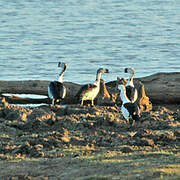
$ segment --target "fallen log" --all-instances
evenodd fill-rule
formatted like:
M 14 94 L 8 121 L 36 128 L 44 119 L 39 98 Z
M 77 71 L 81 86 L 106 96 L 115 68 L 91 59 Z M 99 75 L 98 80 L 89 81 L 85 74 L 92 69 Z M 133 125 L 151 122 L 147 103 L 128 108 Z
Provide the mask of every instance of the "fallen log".
M 180 72 L 173 72 L 171 73 L 159 73 L 151 75 L 146 77 L 141 78 L 137 78 L 134 80 L 139 80 L 144 84 L 145 90 L 146 93 L 152 103 L 157 104 L 180 104 Z
M 118 87 L 119 84 L 126 84 L 127 81 L 126 80 L 122 78 L 123 79 L 118 78 L 114 83 L 111 83 L 111 86 L 106 86 L 105 82 L 101 78 L 100 87 L 100 91 L 96 99 L 95 100 L 95 104 L 98 105 L 109 105 L 107 106 L 121 105 L 122 102 L 121 101 L 119 94 L 120 93 L 117 87 Z M 48 97 L 39 99 L 40 98 L 26 98 L 13 95 L 9 96 L 1 95 L 2 106 L 8 107 L 8 103 L 13 104 L 43 104 L 41 103 L 49 104 L 52 102 L 51 101 Z M 136 102 L 138 105 L 139 103 L 140 110 L 141 112 L 145 111 L 149 111 L 152 109 L 152 105 L 145 93 L 144 87 L 142 83 L 139 81 L 137 82 L 136 83 L 136 87 L 138 91 L 138 98 Z M 75 90 L 74 88 L 72 93 L 70 90 L 67 94 L 66 98 L 62 101 L 61 100 L 61 104 L 76 104 L 80 103 L 78 99 L 76 97 L 77 89 L 77 85 Z M 85 101 L 85 103 L 88 103 L 88 101 Z
M 27 98 L 13 95 L 9 96 L 1 95 L 2 98 L 5 98 L 6 102 L 8 102 L 10 104 L 50 104 L 51 102 L 49 98 L 48 97 L 46 98 Z
M 180 72 L 174 72 L 170 73 L 157 73 L 146 77 L 136 78 L 134 79 L 134 83 L 136 87 L 139 83 L 140 82 L 144 85 L 144 89 L 147 97 L 149 97 L 150 101 L 154 104 L 180 104 Z M 113 86 L 116 82 L 117 81 L 114 81 L 106 83 L 106 86 Z
M 24 81 L 0 81 L 1 86 L 0 87 L 0 92 L 1 96 L 3 94 L 27 94 L 34 95 L 32 94 L 39 95 L 48 96 L 48 85 L 50 82 L 51 81 L 41 80 L 28 80 Z M 50 103 L 50 101 L 44 98 L 35 99 L 31 98 L 23 98 L 15 96 L 7 96 L 3 95 L 9 103 L 16 104 L 33 104 L 46 103 Z M 66 97 L 63 101 L 62 103 L 64 104 L 75 103 L 74 97 L 78 91 L 80 89 L 81 85 L 69 82 L 64 82 L 67 90 Z
M 142 97 L 149 97 L 150 101 L 155 104 L 176 104 L 180 103 L 180 72 L 176 72 L 172 73 L 160 73 L 154 74 L 150 76 L 139 78 L 134 78 L 135 84 L 136 87 L 141 81 L 140 90 L 146 95 L 142 95 Z M 0 94 L 8 93 L 9 94 L 30 94 L 43 95 L 47 96 L 48 94 L 47 88 L 49 83 L 49 81 L 37 80 L 29 80 L 27 81 L 0 81 Z M 66 87 L 67 87 L 67 95 L 64 101 L 62 102 L 65 104 L 73 103 L 77 103 L 75 96 L 79 89 L 80 89 L 81 85 L 70 82 L 64 82 Z M 107 100 L 108 99 L 115 103 L 118 99 L 117 95 L 119 92 L 117 89 L 117 80 L 105 83 L 105 87 L 107 87 L 107 91 L 105 96 L 100 93 L 100 96 Z M 103 94 L 106 89 L 104 87 Z M 144 90 L 142 90 L 142 86 L 143 86 Z M 139 95 L 142 92 L 139 93 L 139 89 L 138 91 Z M 103 84 L 102 82 L 102 86 L 103 88 Z M 39 102 L 41 101 L 40 99 Z
M 0 94 L 6 93 L 13 94 L 30 94 L 43 95 L 47 96 L 48 94 L 48 88 L 47 88 L 50 81 L 42 80 L 26 80 L 24 81 L 0 81 Z M 69 82 L 65 82 L 66 87 L 69 93 L 69 90 L 73 96 L 74 94 L 74 93 L 78 91 L 78 89 L 82 86 L 77 84 Z

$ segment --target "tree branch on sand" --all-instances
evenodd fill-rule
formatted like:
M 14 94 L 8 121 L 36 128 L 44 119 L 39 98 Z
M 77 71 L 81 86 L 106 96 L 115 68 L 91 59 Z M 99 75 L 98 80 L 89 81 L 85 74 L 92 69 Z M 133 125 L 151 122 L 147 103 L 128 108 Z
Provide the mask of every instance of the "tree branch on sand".
M 135 78 L 134 81 L 135 86 L 138 90 L 138 94 L 139 96 L 137 101 L 143 110 L 147 109 L 152 108 L 151 102 L 157 104 L 175 104 L 180 103 L 180 72 L 176 72 L 172 73 L 160 73 L 154 74 L 150 76 L 139 78 Z M 34 104 L 45 103 L 49 104 L 50 102 L 49 98 L 41 98 L 37 99 L 29 98 L 23 98 L 13 95 L 16 94 L 31 94 L 48 96 L 48 85 L 51 81 L 39 80 L 28 80 L 26 81 L 0 81 L 1 86 L 0 87 L 0 92 L 1 96 L 4 94 L 14 94 L 11 96 L 5 96 L 7 102 L 14 104 Z M 96 104 L 101 105 L 107 104 L 108 105 L 112 105 L 120 103 L 119 92 L 117 86 L 119 82 L 116 80 L 105 83 L 104 80 L 101 80 L 101 85 L 100 92 L 96 100 Z M 62 104 L 74 104 L 78 103 L 75 97 L 76 94 L 81 87 L 81 85 L 75 83 L 69 82 L 64 82 L 67 89 L 67 93 L 66 97 L 62 102 Z M 120 79 L 126 84 L 126 80 Z

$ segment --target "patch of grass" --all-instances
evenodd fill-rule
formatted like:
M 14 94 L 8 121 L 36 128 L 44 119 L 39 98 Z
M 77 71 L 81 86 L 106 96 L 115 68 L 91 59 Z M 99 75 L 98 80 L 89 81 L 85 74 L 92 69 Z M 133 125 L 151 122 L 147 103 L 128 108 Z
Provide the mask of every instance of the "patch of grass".
M 5 168 L 0 169 L 2 176 L 12 177 L 13 174 L 19 175 L 18 174 L 26 176 L 33 175 L 33 177 L 49 177 L 49 179 L 53 178 L 68 179 L 75 179 L 79 180 L 84 179 L 130 179 L 162 179 L 178 179 L 180 176 L 180 154 L 174 154 L 170 152 L 162 152 L 158 151 L 154 152 L 143 152 L 123 153 L 116 149 L 108 149 L 104 148 L 94 149 L 84 146 L 86 147 L 73 147 L 68 149 L 64 149 L 61 153 L 68 153 L 63 157 L 59 158 L 45 159 L 42 158 L 38 159 L 25 159 L 21 161 L 6 161 L 0 162 L 0 166 Z M 82 152 L 92 150 L 92 153 L 87 154 Z
M 163 178 L 167 176 L 173 177 L 171 178 L 174 179 L 178 179 L 179 176 L 180 178 L 180 164 L 170 164 L 166 165 L 167 166 L 161 168 L 157 168 L 153 169 L 153 173 L 156 174 L 160 174 L 160 177 Z

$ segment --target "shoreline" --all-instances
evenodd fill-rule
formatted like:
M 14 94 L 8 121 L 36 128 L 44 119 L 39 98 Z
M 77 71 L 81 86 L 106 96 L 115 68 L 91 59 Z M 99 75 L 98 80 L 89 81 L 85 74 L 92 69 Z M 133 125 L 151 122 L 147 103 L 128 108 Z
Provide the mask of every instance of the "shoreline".
M 180 177 L 180 167 L 176 165 L 180 158 L 180 105 L 170 105 L 164 106 L 154 105 L 151 111 L 147 112 L 142 112 L 141 122 L 135 122 L 134 126 L 130 127 L 128 123 L 123 118 L 119 107 L 109 106 L 96 106 L 92 107 L 88 106 L 72 105 L 68 105 L 63 108 L 58 107 L 51 109 L 49 105 L 45 105 L 38 107 L 32 107 L 26 108 L 18 106 L 9 106 L 7 103 L 5 107 L 1 105 L 0 110 L 0 154 L 1 166 L 7 168 L 2 170 L 0 177 L 12 177 L 16 178 L 21 176 L 25 178 L 29 177 L 31 178 L 50 177 L 68 179 L 87 177 L 86 170 L 91 178 L 103 177 L 109 179 L 113 178 L 115 174 L 120 178 L 126 179 L 126 175 L 120 172 L 130 173 L 133 179 L 135 176 L 128 171 L 132 168 L 130 162 L 139 163 L 135 168 L 142 170 L 138 173 L 146 179 L 147 175 L 143 170 L 146 163 L 153 168 L 149 176 L 151 178 L 156 177 L 156 172 L 161 170 L 154 171 L 154 168 L 160 167 L 164 168 L 164 164 L 174 164 L 175 173 L 166 174 L 167 177 L 171 176 Z M 122 159 L 128 159 L 128 167 L 121 166 Z M 112 160 L 108 163 L 110 168 L 107 172 L 107 167 L 106 163 L 102 163 L 107 161 L 107 159 Z M 54 163 L 54 171 L 62 172 L 52 174 L 51 167 Z M 95 164 L 89 162 L 91 158 L 94 158 Z M 36 168 L 32 168 L 33 165 L 38 167 L 38 174 Z M 102 168 L 99 168 L 99 162 L 102 164 Z M 85 172 L 80 167 L 84 165 Z M 79 172 L 76 174 L 72 173 L 75 171 Z M 169 161 L 164 161 L 169 157 Z M 46 168 L 46 173 L 42 170 Z M 98 167 L 99 171 L 95 172 Z M 101 156 L 102 160 L 98 160 Z M 114 170 L 118 168 L 117 172 Z M 160 177 L 162 173 L 157 176 Z
M 52 108 L 48 105 L 44 105 L 36 107 L 30 107 L 14 106 L 8 105 L 5 107 L 1 106 L 0 111 L 0 124 L 1 134 L 4 133 L 11 137 L 13 133 L 17 138 L 29 133 L 30 137 L 32 132 L 36 134 L 43 132 L 42 133 L 52 132 L 57 131 L 58 135 L 61 140 L 58 140 L 57 146 L 66 144 L 69 145 L 75 142 L 75 145 L 83 144 L 93 144 L 96 146 L 104 146 L 103 142 L 95 142 L 94 144 L 92 139 L 85 139 L 91 134 L 86 130 L 92 131 L 96 131 L 100 136 L 105 135 L 104 130 L 115 134 L 115 137 L 109 137 L 114 141 L 119 139 L 121 142 L 121 139 L 117 138 L 123 131 L 123 137 L 125 133 L 126 140 L 129 140 L 129 136 L 128 133 L 133 132 L 136 134 L 140 131 L 144 130 L 150 131 L 148 135 L 141 135 L 140 142 L 140 147 L 145 145 L 141 141 L 142 138 L 147 138 L 144 143 L 152 148 L 158 147 L 161 148 L 161 146 L 153 135 L 153 131 L 160 131 L 162 130 L 172 132 L 179 136 L 173 135 L 167 139 L 171 142 L 179 138 L 180 130 L 178 129 L 180 126 L 180 105 L 153 105 L 152 110 L 148 112 L 142 112 L 140 122 L 135 122 L 134 126 L 130 127 L 130 125 L 126 122 L 121 113 L 120 107 L 116 106 L 96 106 L 92 107 L 87 105 L 83 106 L 77 105 L 69 105 L 62 107 L 54 107 Z M 74 132 L 82 132 L 77 136 L 82 136 L 83 141 L 78 141 L 74 136 Z M 107 146 L 112 146 L 111 141 L 109 143 L 107 142 Z M 25 155 L 31 156 L 30 152 Z M 13 155 L 18 154 L 16 153 L 13 150 Z M 96 136 L 93 134 L 94 139 L 96 140 Z M 150 141 L 146 136 L 150 137 Z M 57 141 L 56 137 L 53 141 Z M 175 147 L 171 143 L 169 145 Z M 138 141 L 134 144 L 137 145 Z M 161 136 L 166 136 L 165 134 Z M 50 148 L 52 148 L 50 144 Z

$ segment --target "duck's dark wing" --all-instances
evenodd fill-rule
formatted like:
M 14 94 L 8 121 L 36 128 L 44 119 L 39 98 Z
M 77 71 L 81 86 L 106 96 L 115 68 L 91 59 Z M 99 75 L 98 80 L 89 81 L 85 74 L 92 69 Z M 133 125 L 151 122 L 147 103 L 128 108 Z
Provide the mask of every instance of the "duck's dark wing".
M 124 106 L 129 112 L 130 116 L 136 121 L 138 121 L 140 118 L 140 111 L 138 105 L 135 103 L 125 103 Z
M 63 83 L 56 81 L 52 82 L 50 82 L 49 87 L 49 89 L 54 99 L 62 99 L 63 97 L 64 91 L 64 87 Z
M 131 86 L 126 86 L 126 95 L 130 101 L 133 101 L 135 97 L 136 88 Z
M 80 89 L 76 95 L 77 98 L 80 98 L 81 97 L 86 93 L 94 88 L 95 88 L 98 86 L 94 84 L 85 84 L 87 85 L 83 85 Z

